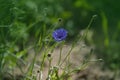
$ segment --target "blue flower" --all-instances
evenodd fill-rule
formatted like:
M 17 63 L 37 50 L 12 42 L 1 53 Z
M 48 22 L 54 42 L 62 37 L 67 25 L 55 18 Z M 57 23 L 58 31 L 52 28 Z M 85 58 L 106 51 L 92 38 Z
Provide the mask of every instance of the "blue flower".
M 57 42 L 65 40 L 67 36 L 67 31 L 65 29 L 61 28 L 56 30 L 55 30 L 52 35 L 52 37 L 56 40 L 54 41 L 59 41 Z

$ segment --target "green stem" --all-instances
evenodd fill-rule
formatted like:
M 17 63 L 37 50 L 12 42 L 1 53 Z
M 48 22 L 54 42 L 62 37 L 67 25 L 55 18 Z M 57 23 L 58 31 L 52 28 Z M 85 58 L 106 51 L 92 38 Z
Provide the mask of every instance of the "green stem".
M 73 49 L 74 46 L 73 45 L 67 54 L 63 61 L 60 65 L 61 67 L 62 65 L 66 60 L 67 58 L 70 54 Z
M 51 72 L 50 67 L 51 69 L 51 64 L 52 58 L 50 56 L 49 60 L 49 64 L 48 73 L 48 78 L 47 76 L 48 80 Z
M 62 54 L 63 44 L 64 46 L 65 41 L 63 41 L 61 46 L 60 47 L 60 53 L 58 63 L 58 65 L 60 65 Z
M 45 52 L 43 56 L 42 63 L 41 61 L 40 71 L 44 70 L 43 69 L 44 64 L 47 52 Z
M 58 64 L 59 65 L 61 61 L 62 51 L 62 46 L 60 49 L 60 53 L 59 57 Z
M 54 44 L 51 48 L 48 48 L 48 45 L 47 45 L 44 53 L 42 57 L 43 57 L 42 60 L 41 66 L 40 67 L 40 71 L 43 70 L 43 66 L 48 52 L 54 49 L 54 47 L 58 44 Z
M 93 15 L 87 27 L 85 32 L 81 38 L 78 34 L 77 38 L 73 43 L 70 50 L 69 51 L 63 61 L 60 65 L 61 67 L 62 65 L 66 60 L 67 58 L 70 54 L 74 48 L 75 44 L 80 40 L 82 40 L 87 36 L 88 30 L 90 27 L 93 21 L 96 17 L 96 15 Z

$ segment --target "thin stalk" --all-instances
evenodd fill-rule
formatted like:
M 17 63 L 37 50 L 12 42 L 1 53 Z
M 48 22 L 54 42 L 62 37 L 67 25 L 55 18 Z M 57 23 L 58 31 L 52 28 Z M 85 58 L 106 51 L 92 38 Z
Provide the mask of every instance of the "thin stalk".
M 51 66 L 52 58 L 50 56 L 49 60 L 49 64 L 48 73 L 48 80 L 51 72 L 50 67 L 51 69 Z
M 58 64 L 59 65 L 61 61 L 62 53 L 63 46 L 65 42 L 63 41 L 61 46 L 60 47 L 60 53 L 59 57 Z
M 93 50 L 92 48 L 86 60 L 84 60 L 81 66 L 76 69 L 72 70 L 71 72 L 70 70 L 70 74 L 74 72 L 79 70 L 80 71 L 86 68 L 90 61 L 89 62 L 90 58 L 91 54 L 92 56 Z
M 32 72 L 33 72 L 34 65 L 37 55 L 37 53 L 35 53 L 33 60 L 33 61 L 30 66 L 27 73 L 28 73 L 28 75 L 32 76 Z
M 43 69 L 44 64 L 47 52 L 45 52 L 43 56 L 40 68 L 40 71 L 44 70 Z
M 83 37 L 84 39 L 87 35 L 88 31 L 94 20 L 97 16 L 98 15 L 93 15 L 86 29 L 85 33 Z
M 40 66 L 40 71 L 43 70 L 43 66 L 48 52 L 52 50 L 53 50 L 53 48 L 58 44 L 55 44 L 50 48 L 49 49 L 47 45 L 45 51 L 46 52 L 44 52 L 41 65 Z
M 70 54 L 74 48 L 74 47 L 77 42 L 77 41 L 82 40 L 87 36 L 88 30 L 90 27 L 93 21 L 96 17 L 96 15 L 93 15 L 87 27 L 85 32 L 81 38 L 78 34 L 78 36 L 77 39 L 74 41 L 71 47 L 71 48 L 67 54 L 63 61 L 60 65 L 61 67 L 62 65 L 66 60 L 67 58 Z
M 37 55 L 39 52 L 36 46 L 34 47 L 35 49 L 35 54 L 33 58 L 33 61 L 30 66 L 28 70 L 27 74 L 31 76 L 33 71 L 34 65 L 34 64 L 36 60 Z M 40 47 L 40 51 L 42 48 L 42 44 L 41 35 L 39 39 L 40 45 L 39 49 Z
M 58 64 L 59 65 L 61 61 L 62 51 L 62 46 L 60 49 L 60 53 L 59 57 Z
M 67 54 L 63 61 L 60 65 L 61 67 L 62 65 L 66 60 L 67 58 L 70 54 L 73 49 L 73 45 Z

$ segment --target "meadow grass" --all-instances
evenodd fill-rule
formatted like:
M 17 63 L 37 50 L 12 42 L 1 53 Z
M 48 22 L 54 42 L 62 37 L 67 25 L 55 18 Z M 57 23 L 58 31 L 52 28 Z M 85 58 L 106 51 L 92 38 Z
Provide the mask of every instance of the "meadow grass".
M 61 26 L 52 25 L 52 28 L 48 30 L 46 30 L 46 26 L 48 25 L 43 24 L 43 26 L 41 26 L 40 32 L 39 32 L 37 40 L 34 40 L 33 45 L 29 45 L 32 47 L 28 47 L 31 49 L 35 49 L 33 50 L 35 51 L 33 59 L 28 68 L 27 71 L 24 71 L 22 68 L 21 64 L 25 64 L 26 66 L 27 62 L 22 57 L 26 55 L 27 51 L 30 50 L 26 47 L 23 47 L 23 50 L 19 52 L 16 48 L 16 51 L 17 51 L 15 55 L 14 52 L 15 50 L 11 50 L 15 48 L 11 48 L 11 47 L 15 47 L 15 44 L 19 41 L 19 37 L 23 36 L 22 35 L 21 33 L 20 36 L 16 37 L 15 40 L 10 43 L 4 45 L 4 44 L 0 46 L 1 57 L 0 58 L 0 74 L 1 80 L 3 79 L 5 74 L 7 73 L 12 76 L 13 76 L 12 79 L 13 80 L 17 79 L 10 73 L 8 72 L 11 70 L 16 66 L 20 69 L 21 72 L 23 77 L 20 79 L 25 80 L 43 80 L 43 74 L 45 61 L 48 60 L 49 64 L 47 77 L 46 80 L 70 80 L 71 78 L 71 74 L 85 69 L 89 62 L 90 56 L 92 52 L 93 54 L 93 50 L 91 50 L 89 56 L 83 61 L 82 65 L 78 66 L 77 68 L 73 69 L 70 68 L 71 64 L 70 63 L 70 55 L 75 46 L 76 46 L 77 42 L 82 42 L 80 41 L 84 40 L 91 25 L 93 21 L 96 16 L 94 15 L 91 19 L 91 20 L 83 35 L 82 36 L 78 35 L 80 34 L 76 35 L 76 39 L 70 44 L 72 44 L 70 50 L 68 50 L 63 60 L 61 60 L 62 54 L 63 56 L 62 51 L 63 47 L 66 43 L 66 39 L 69 32 L 63 28 L 59 27 Z M 59 59 L 58 60 L 56 65 L 53 65 L 51 64 L 52 60 L 54 57 L 51 56 L 53 51 L 54 51 L 55 47 L 60 47 Z M 33 75 L 33 70 L 36 63 L 36 59 L 38 55 L 41 51 L 42 52 L 40 57 L 41 61 L 40 60 L 39 70 L 36 72 L 40 75 Z M 28 31 L 30 28 L 34 27 L 35 23 L 31 25 L 24 31 Z M 60 24 L 61 20 L 58 20 L 56 24 Z M 19 31 L 18 32 L 14 32 L 11 34 L 19 33 Z M 4 34 L 3 32 L 2 37 L 4 40 Z M 17 25 L 21 25 L 23 24 L 15 23 Z M 23 44 L 24 46 L 26 45 L 23 40 Z M 60 75 L 59 72 L 61 70 L 62 68 L 62 71 Z M 64 65 L 64 68 L 63 66 L 64 62 L 65 64 L 66 62 L 68 63 Z M 10 61 L 10 62 L 8 61 L 9 59 Z M 57 52 L 56 54 L 58 54 Z M 13 28 L 14 30 L 14 27 Z M 8 45 L 9 44 L 11 45 Z

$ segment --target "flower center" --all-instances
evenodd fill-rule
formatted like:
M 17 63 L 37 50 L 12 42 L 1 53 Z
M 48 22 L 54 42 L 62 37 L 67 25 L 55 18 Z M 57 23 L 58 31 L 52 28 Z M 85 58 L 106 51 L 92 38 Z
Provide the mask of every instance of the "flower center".
M 62 35 L 59 35 L 58 38 L 62 38 Z

